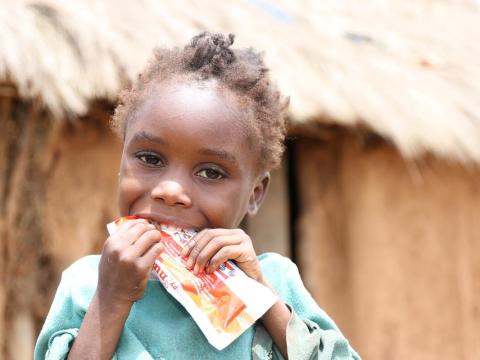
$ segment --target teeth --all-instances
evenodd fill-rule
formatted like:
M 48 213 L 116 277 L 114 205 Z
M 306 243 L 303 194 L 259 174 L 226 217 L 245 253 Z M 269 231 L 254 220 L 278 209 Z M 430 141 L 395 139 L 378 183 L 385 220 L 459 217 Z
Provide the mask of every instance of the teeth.
M 160 224 L 158 222 L 151 219 L 145 219 L 147 220 L 149 224 L 151 224 L 155 226 L 155 228 L 159 229 L 160 228 Z
M 165 231 L 166 232 L 172 232 L 183 231 L 185 230 L 181 228 L 173 225 L 165 224 L 161 224 L 160 226 L 161 230 Z
M 178 230 L 181 228 L 178 228 L 172 225 L 162 224 L 160 224 L 161 229 L 164 230 L 169 231 L 167 230 L 171 231 Z

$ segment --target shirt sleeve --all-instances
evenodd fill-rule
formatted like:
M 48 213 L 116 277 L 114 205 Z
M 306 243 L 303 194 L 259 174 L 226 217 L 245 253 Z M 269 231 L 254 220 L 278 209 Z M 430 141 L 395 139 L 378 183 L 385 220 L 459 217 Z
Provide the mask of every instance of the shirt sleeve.
M 95 293 L 98 276 L 98 256 L 88 256 L 79 260 L 66 269 L 63 273 L 52 304 L 35 346 L 34 360 L 55 360 L 66 359 L 76 338 L 89 305 Z M 115 352 L 111 360 L 116 360 L 122 354 L 129 354 L 129 358 L 140 360 L 152 360 L 152 357 L 133 331 L 125 325 Z
M 274 287 L 282 301 L 290 308 L 292 314 L 287 326 L 287 349 L 289 358 L 297 360 L 309 360 L 313 359 L 324 360 L 360 360 L 359 356 L 352 347 L 331 318 L 319 306 L 304 286 L 296 266 L 291 260 L 277 254 L 269 254 L 261 260 L 262 269 L 268 280 Z M 283 359 L 275 345 L 271 345 L 272 353 L 269 357 L 275 359 Z M 262 340 L 264 344 L 268 346 L 268 342 Z
M 69 352 L 78 333 L 87 309 L 96 289 L 98 266 L 98 259 L 94 256 L 88 256 L 78 260 L 63 272 L 50 309 L 36 342 L 34 357 L 35 360 L 54 360 L 67 358 Z
M 51 307 L 36 343 L 34 357 L 35 360 L 54 360 L 67 358 L 69 352 L 74 340 L 77 336 L 83 315 L 76 310 L 73 303 L 69 287 L 63 274 L 62 278 L 58 287 Z
M 344 338 L 342 334 L 335 330 L 331 329 L 321 329 L 317 323 L 307 319 L 301 319 L 292 309 L 292 315 L 287 326 L 287 348 L 289 359 L 295 359 L 342 360 L 359 359 L 358 355 L 350 348 L 348 341 Z

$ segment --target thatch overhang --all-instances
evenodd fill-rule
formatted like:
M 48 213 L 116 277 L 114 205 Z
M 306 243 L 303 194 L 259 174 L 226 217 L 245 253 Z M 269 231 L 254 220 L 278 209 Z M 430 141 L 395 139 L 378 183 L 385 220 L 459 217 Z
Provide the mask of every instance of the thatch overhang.
M 393 143 L 404 156 L 411 157 L 427 152 L 460 161 L 480 161 L 480 41 L 480 5 L 474 1 L 437 1 L 423 0 L 389 1 L 371 0 L 367 2 L 326 0 L 280 1 L 247 0 L 243 1 L 180 0 L 172 1 L 143 0 L 126 2 L 86 0 L 70 1 L 51 0 L 11 1 L 3 0 L 0 9 L 0 79 L 10 79 L 16 86 L 20 95 L 27 98 L 37 97 L 58 118 L 86 114 L 91 100 L 101 98 L 114 101 L 120 89 L 133 79 L 150 56 L 152 47 L 185 43 L 192 35 L 205 30 L 237 33 L 237 45 L 251 45 L 265 51 L 267 63 L 282 91 L 291 96 L 291 126 L 331 123 L 347 127 L 364 126 Z

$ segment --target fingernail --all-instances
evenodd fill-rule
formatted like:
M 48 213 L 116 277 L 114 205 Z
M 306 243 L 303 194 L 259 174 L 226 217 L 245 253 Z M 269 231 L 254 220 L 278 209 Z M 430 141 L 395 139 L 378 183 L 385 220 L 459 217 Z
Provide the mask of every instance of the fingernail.
M 193 259 L 191 258 L 189 258 L 187 262 L 186 268 L 187 267 L 189 269 L 191 269 L 193 265 Z
M 188 250 L 188 247 L 186 246 L 185 245 L 181 252 L 181 256 L 183 257 L 187 254 Z
M 195 265 L 193 272 L 195 276 L 196 275 L 198 274 L 198 265 Z

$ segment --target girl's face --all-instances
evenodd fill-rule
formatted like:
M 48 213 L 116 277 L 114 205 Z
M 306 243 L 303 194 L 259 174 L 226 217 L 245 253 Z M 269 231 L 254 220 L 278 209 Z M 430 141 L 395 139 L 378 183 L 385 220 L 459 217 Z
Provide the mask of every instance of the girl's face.
M 251 140 L 247 115 L 232 98 L 221 94 L 213 82 L 201 84 L 164 85 L 152 93 L 151 97 L 144 102 L 127 125 L 119 179 L 119 203 L 121 215 L 140 215 L 161 223 L 174 224 L 187 228 L 198 230 L 205 228 L 228 228 L 237 227 L 246 213 L 254 214 L 262 202 L 269 180 L 268 172 L 258 174 L 259 149 Z

